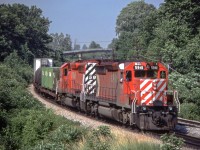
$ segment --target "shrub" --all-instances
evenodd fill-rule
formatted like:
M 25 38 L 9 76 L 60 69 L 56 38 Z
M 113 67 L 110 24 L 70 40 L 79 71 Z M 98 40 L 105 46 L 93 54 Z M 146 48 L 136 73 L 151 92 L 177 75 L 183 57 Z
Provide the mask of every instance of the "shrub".
M 65 144 L 67 143 L 76 142 L 80 140 L 83 136 L 86 131 L 84 128 L 77 126 L 71 125 L 65 124 L 67 125 L 63 125 L 58 128 L 53 132 L 49 135 L 50 142 L 51 141 L 53 141 L 59 143 L 57 142 L 61 142 Z
M 182 103 L 181 106 L 180 117 L 187 119 L 196 120 L 200 120 L 200 114 L 199 107 L 193 103 Z
M 111 136 L 112 138 L 111 133 L 109 127 L 105 126 L 102 126 L 98 127 L 98 129 L 94 129 L 86 138 L 86 144 L 84 148 L 84 149 L 88 150 L 86 149 L 101 150 L 109 150 L 111 147 Z
M 4 63 L 5 64 L 17 73 L 15 74 L 19 74 L 17 75 L 19 76 L 24 80 L 25 80 L 27 84 L 26 85 L 30 84 L 32 82 L 33 76 L 33 69 L 27 64 L 17 55 L 16 51 L 14 51 L 14 52 L 9 55 L 9 56 L 5 58 Z
M 164 150 L 174 150 L 181 149 L 182 145 L 183 147 L 184 142 L 185 141 L 181 138 L 176 137 L 174 134 L 168 135 L 169 134 L 165 134 L 161 136 L 161 139 L 163 143 L 161 146 L 161 149 Z
M 44 138 L 48 132 L 52 129 L 53 123 L 53 117 L 52 113 L 48 111 L 32 110 L 28 110 L 24 109 L 15 116 L 12 119 L 11 117 L 10 123 L 6 130 L 6 134 L 5 138 L 7 138 L 6 141 L 6 145 L 9 146 L 7 145 L 14 147 L 18 148 L 22 147 L 26 147 L 28 145 L 32 145 L 32 146 L 39 140 Z M 9 145 L 9 143 L 13 143 L 11 144 Z
M 33 147 L 28 148 L 31 150 L 65 150 L 66 149 L 65 145 L 61 142 L 57 143 L 51 141 L 50 143 L 46 143 L 43 141 L 39 143 L 35 146 Z

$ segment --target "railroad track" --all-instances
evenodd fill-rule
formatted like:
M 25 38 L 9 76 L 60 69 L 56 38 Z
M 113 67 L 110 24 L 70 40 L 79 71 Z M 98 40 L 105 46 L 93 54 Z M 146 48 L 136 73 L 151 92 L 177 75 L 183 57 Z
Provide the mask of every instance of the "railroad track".
M 176 136 L 180 138 L 184 139 L 185 143 L 186 144 L 190 146 L 195 149 L 200 149 L 200 136 L 190 135 L 191 134 L 181 132 L 181 129 L 180 131 L 176 130 L 175 133 Z M 189 127 L 187 128 L 191 128 L 195 131 L 193 132 L 198 132 L 198 131 L 200 127 L 200 122 L 198 121 L 190 120 L 182 118 L 178 118 L 178 123 L 180 126 Z M 196 131 L 195 129 L 196 127 Z
M 191 136 L 189 135 L 178 132 L 175 132 L 175 135 L 180 138 L 184 139 L 185 144 L 186 144 L 192 147 L 192 148 L 196 148 L 200 149 L 200 138 Z
M 182 125 L 187 125 L 188 126 L 200 128 L 200 122 L 199 121 L 189 120 L 188 119 L 178 118 L 178 123 Z

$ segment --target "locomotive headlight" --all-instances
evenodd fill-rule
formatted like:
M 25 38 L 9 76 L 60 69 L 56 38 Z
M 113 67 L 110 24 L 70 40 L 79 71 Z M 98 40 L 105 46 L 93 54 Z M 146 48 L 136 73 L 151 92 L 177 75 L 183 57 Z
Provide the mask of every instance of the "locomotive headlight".
M 148 109 L 144 106 L 143 108 L 142 106 L 142 110 L 145 111 Z
M 173 110 L 173 107 L 171 106 L 168 107 L 170 112 L 171 111 Z

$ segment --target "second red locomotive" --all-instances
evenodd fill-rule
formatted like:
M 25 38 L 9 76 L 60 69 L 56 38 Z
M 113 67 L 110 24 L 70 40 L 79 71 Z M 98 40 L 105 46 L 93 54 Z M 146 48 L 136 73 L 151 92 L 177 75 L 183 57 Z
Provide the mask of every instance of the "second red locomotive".
M 35 63 L 40 62 L 40 67 L 36 67 L 34 85 L 37 90 L 41 92 L 46 93 L 54 97 L 58 101 L 68 106 L 74 107 L 89 114 L 93 114 L 95 116 L 107 117 L 131 126 L 136 126 L 142 130 L 169 130 L 173 129 L 177 123 L 177 116 L 179 108 L 178 93 L 175 91 L 168 91 L 168 69 L 160 62 L 155 63 L 151 62 L 125 61 L 99 60 L 85 60 L 67 63 L 58 68 L 52 67 L 42 67 L 45 65 L 41 65 L 41 59 L 35 59 Z

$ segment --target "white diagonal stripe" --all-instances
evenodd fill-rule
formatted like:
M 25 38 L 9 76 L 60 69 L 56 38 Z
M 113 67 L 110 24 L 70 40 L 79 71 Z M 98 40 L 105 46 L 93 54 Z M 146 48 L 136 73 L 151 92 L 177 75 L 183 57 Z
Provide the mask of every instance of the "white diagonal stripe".
M 152 83 L 151 83 L 142 91 L 149 91 L 152 86 Z
M 152 93 L 150 91 L 149 93 L 144 99 L 144 100 L 148 100 L 152 95 Z
M 141 89 L 145 86 L 148 81 L 151 81 L 149 80 L 143 80 L 142 84 L 140 84 L 140 89 Z
M 157 84 L 157 88 L 164 82 L 160 80 L 159 81 Z
M 163 91 L 166 87 L 166 82 L 165 82 L 159 91 Z
M 155 101 L 156 100 L 157 100 L 160 95 L 161 94 L 163 94 L 161 92 L 157 92 L 156 95 Z

